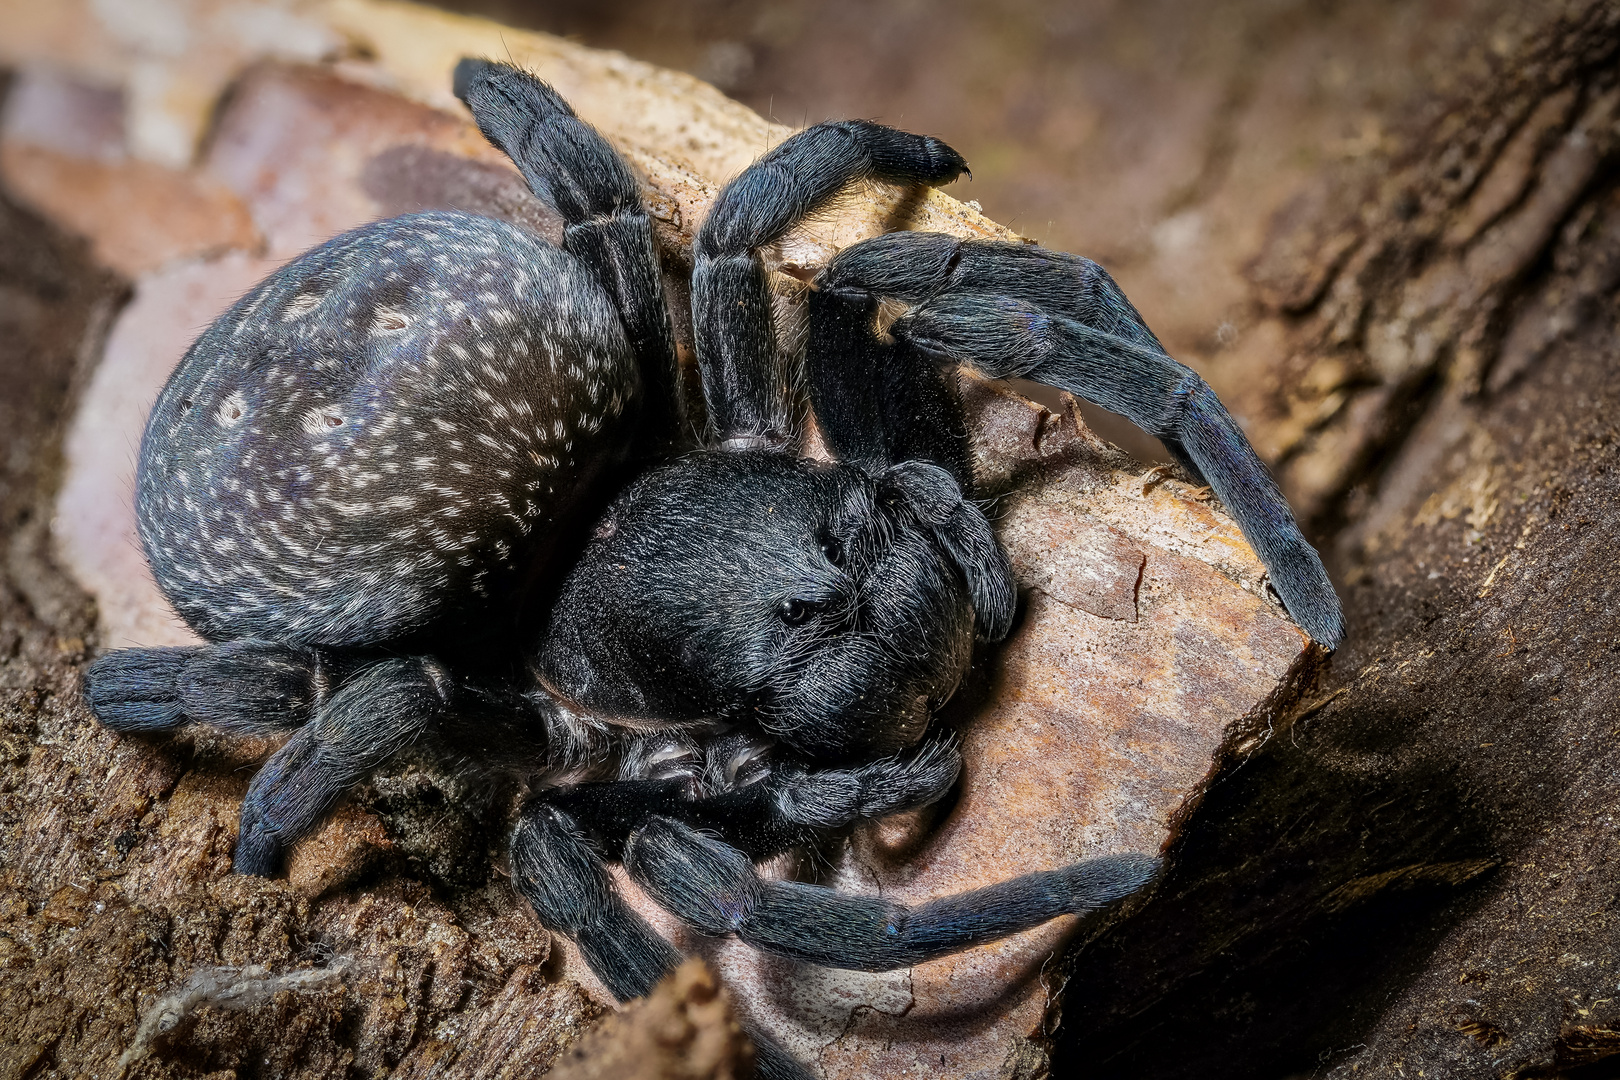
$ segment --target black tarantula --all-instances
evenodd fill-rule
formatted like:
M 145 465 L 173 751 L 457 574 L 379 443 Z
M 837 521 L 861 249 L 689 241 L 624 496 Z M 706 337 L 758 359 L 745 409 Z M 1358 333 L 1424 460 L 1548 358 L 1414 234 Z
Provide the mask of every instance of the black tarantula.
M 596 974 L 621 999 L 645 994 L 679 955 L 616 895 L 603 860 L 617 860 L 653 898 L 691 926 L 814 963 L 876 971 L 910 965 L 1132 895 L 1157 873 L 1149 855 L 1098 858 L 914 907 L 756 875 L 753 863 L 851 823 L 934 802 L 952 786 L 960 763 L 949 741 L 924 738 L 932 714 L 962 679 L 975 640 L 1004 637 L 1016 607 L 1011 565 L 976 503 L 950 367 L 966 363 L 993 377 L 1030 377 L 1117 410 L 1154 435 L 1234 513 L 1295 620 L 1330 649 L 1343 635 L 1338 601 L 1322 566 L 1248 442 L 1201 378 L 1169 357 L 1107 273 L 1090 261 L 1029 246 L 902 231 L 849 246 L 820 273 L 810 293 L 803 374 L 815 418 L 836 464 L 800 459 L 761 251 L 858 179 L 941 186 L 965 171 L 965 160 L 941 142 L 866 122 L 821 123 L 785 141 L 724 188 L 696 238 L 691 298 L 695 345 L 712 434 L 707 448 L 681 454 L 676 355 L 649 220 L 630 169 L 548 86 L 509 65 L 466 59 L 454 80 L 480 127 L 567 224 L 560 248 L 505 222 L 456 212 L 418 213 L 357 228 L 296 259 L 246 295 L 193 344 L 155 403 L 139 453 L 138 532 L 161 590 L 208 645 L 111 651 L 89 668 L 85 696 L 102 723 L 121 731 L 155 731 L 193 722 L 255 733 L 293 733 L 253 778 L 241 812 L 235 870 L 265 876 L 349 789 L 410 743 L 522 771 L 532 788 L 510 842 L 512 877 L 546 927 L 574 938 Z M 761 1036 L 763 1075 L 803 1076 L 802 1066 Z M 880 335 L 875 316 L 885 300 L 907 310 Z

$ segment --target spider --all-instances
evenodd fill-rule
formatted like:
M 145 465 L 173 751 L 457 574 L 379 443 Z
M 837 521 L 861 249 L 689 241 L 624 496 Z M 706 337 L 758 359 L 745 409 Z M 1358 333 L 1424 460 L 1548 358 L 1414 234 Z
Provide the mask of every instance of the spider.
M 645 994 L 679 954 L 616 894 L 605 864 L 615 860 L 659 903 L 695 928 L 817 964 L 878 971 L 911 965 L 1070 914 L 1105 910 L 1152 881 L 1159 861 L 1143 854 L 1098 858 L 910 908 L 756 874 L 754 863 L 857 822 L 935 802 L 954 784 L 960 761 L 951 742 L 926 734 L 932 714 L 962 680 L 975 644 L 1007 635 L 1017 602 L 1010 564 L 977 503 L 950 368 L 1044 381 L 1121 413 L 1156 436 L 1233 511 L 1295 620 L 1329 649 L 1343 636 L 1338 602 L 1322 566 L 1248 442 L 1201 378 L 1170 358 L 1107 273 L 1091 261 L 1030 246 L 897 232 L 847 247 L 813 281 L 801 371 L 782 359 L 761 251 L 856 180 L 942 186 L 967 168 L 945 143 L 867 122 L 824 122 L 786 140 L 723 189 L 695 239 L 691 318 L 710 432 L 706 448 L 682 448 L 676 353 L 649 220 L 630 169 L 547 85 L 515 67 L 471 58 L 457 65 L 454 86 L 483 130 L 567 224 L 560 248 L 503 221 L 444 211 L 374 222 L 313 248 L 248 293 L 193 344 L 153 405 L 136 472 L 138 531 L 157 583 L 206 646 L 110 651 L 87 670 L 85 697 L 106 727 L 142 733 L 193 723 L 288 738 L 253 777 L 242 808 L 234 869 L 265 876 L 349 789 L 414 742 L 524 775 L 531 784 L 509 844 L 513 879 L 545 926 L 572 938 L 603 983 L 621 999 Z M 800 380 L 834 462 L 804 460 L 790 400 Z M 763 1076 L 807 1075 L 780 1047 L 756 1032 Z M 905 310 L 879 333 L 880 304 Z

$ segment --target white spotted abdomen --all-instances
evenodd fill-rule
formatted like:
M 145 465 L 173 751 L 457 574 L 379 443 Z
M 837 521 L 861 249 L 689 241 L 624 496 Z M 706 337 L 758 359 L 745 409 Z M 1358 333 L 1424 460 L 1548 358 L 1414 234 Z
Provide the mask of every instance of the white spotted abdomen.
M 190 348 L 154 405 L 141 448 L 137 477 L 138 530 L 157 581 L 183 618 L 206 639 L 254 638 L 356 647 L 395 640 L 476 612 L 531 572 L 557 518 L 575 503 L 603 463 L 623 453 L 639 402 L 640 378 L 620 320 L 594 278 L 569 255 L 504 221 L 448 212 L 406 216 L 365 226 L 306 253 L 246 295 Z

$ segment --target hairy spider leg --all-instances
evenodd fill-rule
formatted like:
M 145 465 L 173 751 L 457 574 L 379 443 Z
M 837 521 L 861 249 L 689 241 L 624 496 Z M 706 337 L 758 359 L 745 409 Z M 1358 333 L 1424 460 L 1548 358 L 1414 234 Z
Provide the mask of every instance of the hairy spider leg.
M 854 245 L 839 254 L 817 279 L 818 289 L 863 311 L 879 296 L 916 305 L 889 328 L 892 336 L 928 358 L 969 365 L 994 378 L 1025 377 L 1074 393 L 1122 415 L 1166 444 L 1195 477 L 1209 484 L 1225 503 L 1270 573 L 1274 588 L 1298 623 L 1320 644 L 1335 649 L 1344 636 L 1340 603 L 1318 553 L 1303 536 L 1282 493 L 1231 416 L 1202 377 L 1169 356 L 1110 277 L 1091 261 L 1022 244 L 961 240 L 936 234 L 896 233 Z
M 657 981 L 679 964 L 681 955 L 622 900 L 611 881 L 605 865 L 571 815 L 542 797 L 526 802 L 510 842 L 513 880 L 544 926 L 575 941 L 593 971 L 620 1000 L 646 995 Z
M 299 727 L 328 699 L 331 685 L 341 677 L 341 655 L 312 647 L 248 640 L 206 646 L 121 649 L 101 656 L 88 669 L 84 685 L 86 700 L 100 721 L 113 730 L 129 732 L 167 730 L 192 721 L 251 735 L 272 734 Z
M 862 121 L 841 121 L 819 124 L 789 138 L 728 184 L 714 203 L 695 240 L 692 290 L 694 334 L 710 420 L 721 443 L 730 446 L 786 445 L 792 424 L 785 414 L 789 373 L 780 370 L 768 278 L 759 249 L 778 240 L 807 216 L 822 208 L 851 183 L 865 179 L 906 185 L 948 183 L 967 169 L 964 159 L 941 141 Z
M 809 295 L 809 330 L 804 371 L 811 405 L 824 441 L 839 459 L 874 471 L 895 462 L 926 461 L 941 466 L 954 477 L 962 491 L 972 491 L 973 480 L 967 432 L 954 380 L 938 365 L 920 364 L 891 338 L 873 334 L 879 298 L 836 296 L 817 288 Z
M 851 896 L 823 886 L 759 878 L 747 853 L 670 818 L 654 818 L 631 836 L 623 861 L 632 878 L 664 907 L 705 934 L 736 936 L 758 948 L 822 966 L 872 971 L 892 970 L 931 960 L 1028 929 L 1065 914 L 1085 914 L 1102 910 L 1138 892 L 1159 874 L 1160 860 L 1144 855 L 1122 855 L 1086 860 L 1058 870 L 1039 872 L 912 907 L 879 898 Z
M 240 814 L 240 831 L 233 862 L 235 872 L 267 876 L 279 872 L 286 847 L 306 833 L 355 785 L 409 744 L 429 735 L 448 705 L 442 676 L 428 660 L 400 658 L 376 662 L 351 677 L 257 772 L 249 786 Z
M 457 64 L 453 79 L 454 93 L 467 104 L 483 134 L 518 166 L 532 191 L 556 209 L 565 222 L 564 248 L 595 274 L 619 311 L 644 379 L 639 456 L 668 449 L 681 433 L 680 398 L 673 330 L 658 271 L 659 261 L 651 223 L 642 202 L 641 188 L 620 155 L 550 87 L 528 73 L 505 64 L 465 57 Z
M 546 928 L 574 940 L 593 971 L 620 1000 L 644 996 L 682 960 L 678 951 L 622 900 L 602 861 L 571 814 L 540 797 L 525 804 L 510 843 L 513 880 Z M 811 1074 L 768 1034 L 744 1025 L 756 1047 L 757 1075 L 766 1080 L 811 1080 Z
M 544 859 L 517 855 L 517 845 L 537 842 L 514 837 L 514 869 L 545 924 L 577 939 L 594 969 L 622 996 L 631 996 L 639 970 L 663 943 L 614 894 L 595 850 L 622 850 L 627 871 L 659 904 L 705 934 L 735 934 L 757 948 L 824 966 L 880 971 L 921 963 L 1030 928 L 1061 915 L 1096 913 L 1139 891 L 1158 874 L 1159 860 L 1139 854 L 1085 860 L 1060 870 L 1040 872 L 911 908 L 881 899 L 848 896 L 826 887 L 761 879 L 752 863 L 851 823 L 929 804 L 946 793 L 960 764 L 954 747 L 936 741 L 917 754 L 842 770 L 782 770 L 742 788 L 695 800 L 683 780 L 584 785 L 542 792 L 525 809 L 525 827 L 553 829 Z M 586 887 L 607 892 L 592 907 L 579 899 Z M 558 851 L 565 850 L 575 869 L 567 870 Z M 620 954 L 632 942 L 634 956 Z

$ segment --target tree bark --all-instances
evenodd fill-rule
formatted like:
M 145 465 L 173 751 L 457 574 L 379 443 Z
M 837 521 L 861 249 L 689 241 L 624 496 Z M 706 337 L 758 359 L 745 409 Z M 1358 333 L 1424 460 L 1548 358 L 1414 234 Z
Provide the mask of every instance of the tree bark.
M 1458 91 L 1411 104 L 1402 146 L 1353 176 L 1334 175 L 1275 220 L 1271 243 L 1253 270 L 1256 293 L 1288 330 L 1290 360 L 1256 391 L 1279 403 L 1269 416 L 1331 415 L 1298 438 L 1280 473 L 1329 536 L 1352 627 L 1319 692 L 1282 719 L 1268 746 L 1218 779 L 1175 839 L 1167 883 L 1137 917 L 1071 958 L 1057 1065 L 1087 1076 L 1609 1077 L 1620 1053 L 1620 722 L 1611 687 L 1620 657 L 1620 538 L 1616 286 L 1620 278 L 1615 65 L 1620 8 L 1586 2 L 1527 9 L 1512 48 L 1455 59 L 1478 73 Z

